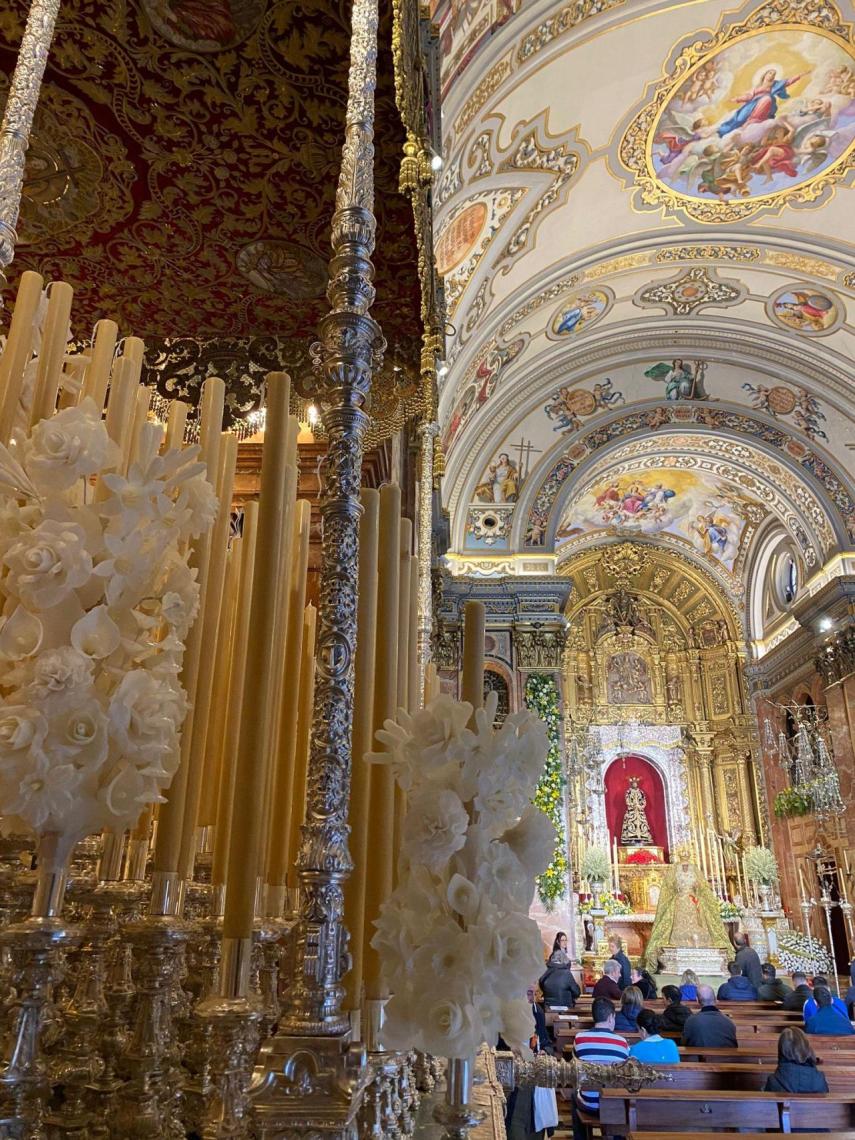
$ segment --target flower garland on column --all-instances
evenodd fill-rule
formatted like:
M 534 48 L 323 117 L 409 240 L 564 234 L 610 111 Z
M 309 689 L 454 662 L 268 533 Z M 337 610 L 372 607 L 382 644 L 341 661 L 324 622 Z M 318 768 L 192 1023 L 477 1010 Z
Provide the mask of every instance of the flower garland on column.
M 562 765 L 559 722 L 559 691 L 555 678 L 550 674 L 531 673 L 527 678 L 524 697 L 526 706 L 542 720 L 546 727 L 549 747 L 544 770 L 532 802 L 549 817 L 556 829 L 556 846 L 551 860 L 546 870 L 537 880 L 539 897 L 546 908 L 551 910 L 566 893 L 568 866 L 563 794 L 566 782 Z

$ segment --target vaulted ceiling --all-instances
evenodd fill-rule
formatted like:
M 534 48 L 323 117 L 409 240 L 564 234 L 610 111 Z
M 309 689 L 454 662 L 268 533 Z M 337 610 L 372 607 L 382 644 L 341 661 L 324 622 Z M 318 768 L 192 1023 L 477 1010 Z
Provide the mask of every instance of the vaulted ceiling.
M 732 8 L 717 0 L 671 3 L 660 0 L 474 0 L 470 3 L 440 2 L 435 12 L 443 53 L 444 167 L 435 198 L 438 264 L 444 276 L 452 334 L 440 405 L 447 469 L 444 494 L 452 515 L 452 569 L 477 574 L 550 572 L 572 551 L 632 536 L 669 544 L 708 565 L 738 595 L 755 539 L 772 520 L 790 533 L 807 580 L 837 551 L 855 546 L 855 487 L 850 476 L 855 445 L 855 234 L 852 189 L 855 142 L 855 12 L 849 0 L 755 0 Z

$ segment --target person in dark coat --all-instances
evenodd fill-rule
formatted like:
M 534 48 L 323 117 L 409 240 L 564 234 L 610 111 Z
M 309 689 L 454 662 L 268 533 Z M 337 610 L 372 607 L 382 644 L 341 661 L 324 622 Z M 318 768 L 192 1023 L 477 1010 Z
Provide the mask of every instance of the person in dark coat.
M 807 977 L 804 972 L 794 971 L 791 975 L 794 990 L 783 1000 L 783 1009 L 790 1011 L 802 1011 L 805 1003 L 812 996 L 812 992 L 807 983 Z
M 777 978 L 775 967 L 769 962 L 762 965 L 763 982 L 758 991 L 758 999 L 768 1001 L 784 1001 L 793 992 L 791 986 L 782 979 Z
M 853 1013 L 855 1013 L 855 960 L 850 965 L 850 985 L 845 995 L 844 999 L 850 1019 L 853 1019 Z
M 544 1006 L 548 1009 L 556 1007 L 562 1007 L 573 1008 L 580 994 L 580 989 L 569 965 L 560 964 L 551 958 L 546 970 L 539 980 L 538 984 L 543 995 Z
M 615 1031 L 621 1033 L 629 1032 L 633 1033 L 637 1032 L 637 1021 L 638 1015 L 644 1007 L 644 1001 L 640 990 L 634 986 L 629 986 L 623 992 L 621 998 L 621 1005 L 615 1017 Z
M 657 996 L 657 988 L 654 980 L 648 971 L 640 966 L 637 966 L 632 968 L 631 977 L 631 984 L 640 990 L 644 1001 L 654 1000 Z
M 767 1079 L 763 1091 L 778 1093 L 827 1093 L 829 1089 L 825 1076 L 817 1068 L 817 1058 L 805 1033 L 797 1027 L 788 1027 L 783 1030 L 779 1037 L 778 1046 L 778 1061 L 776 1070 Z
M 747 937 L 741 933 L 737 933 L 734 938 L 736 949 L 735 961 L 739 964 L 742 975 L 750 980 L 755 989 L 758 990 L 763 980 L 761 962 L 758 954 L 748 943 Z
M 806 1022 L 805 1031 L 812 1035 L 829 1035 L 834 1036 L 855 1035 L 855 1031 L 847 1017 L 842 1014 L 833 1006 L 831 990 L 826 987 L 818 986 L 814 989 L 813 997 L 817 1006 L 817 1013 Z
M 534 1101 L 533 1090 L 529 1088 L 515 1088 L 508 1097 L 505 1113 L 506 1134 L 509 1140 L 541 1140 L 545 1133 L 552 1136 L 554 1129 L 534 1131 Z M 530 1044 L 535 1053 L 542 1052 L 553 1054 L 554 1050 L 547 1028 L 543 1011 L 535 1001 L 534 987 L 527 990 L 527 996 L 532 1008 L 535 1029 Z M 497 1048 L 507 1050 L 507 1044 L 500 1038 Z
M 608 946 L 611 959 L 619 963 L 621 970 L 620 978 L 618 983 L 622 991 L 631 984 L 631 965 L 628 958 L 623 952 L 621 940 L 618 936 L 612 935 L 608 941 Z
M 620 1002 L 622 992 L 619 983 L 621 972 L 620 962 L 610 959 L 604 963 L 602 976 L 595 984 L 592 991 L 592 999 L 603 997 L 615 1002 Z
M 661 993 L 667 1003 L 661 1016 L 661 1022 L 662 1028 L 671 1031 L 677 1030 L 682 1033 L 685 1023 L 691 1015 L 691 1011 L 682 1001 L 682 996 L 678 987 L 673 985 L 665 985 Z
M 698 1013 L 691 1015 L 687 1020 L 683 1029 L 682 1042 L 683 1046 L 738 1047 L 734 1022 L 716 1007 L 714 990 L 706 985 L 700 985 L 698 989 L 698 1000 L 701 1007 Z
M 729 979 L 720 986 L 717 992 L 717 1001 L 757 1001 L 758 992 L 747 977 L 742 976 L 741 968 L 737 962 L 733 961 L 728 964 Z

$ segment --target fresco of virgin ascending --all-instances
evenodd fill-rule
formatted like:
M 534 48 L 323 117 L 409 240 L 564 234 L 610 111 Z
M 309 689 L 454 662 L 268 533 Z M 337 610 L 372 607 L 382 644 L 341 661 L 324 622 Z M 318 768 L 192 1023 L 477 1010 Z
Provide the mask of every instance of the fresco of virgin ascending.
M 621 143 L 621 159 L 644 189 L 644 204 L 666 204 L 702 221 L 725 221 L 745 217 L 760 209 L 816 200 L 849 169 L 855 148 L 855 52 L 846 25 L 835 20 L 822 27 L 791 20 L 768 22 L 759 8 L 744 23 L 720 32 L 705 44 L 701 39 L 686 47 L 627 131 Z
M 746 198 L 787 191 L 815 177 L 847 154 L 855 138 L 855 62 L 843 45 L 819 32 L 797 28 L 772 29 L 740 39 L 702 61 L 671 96 L 654 126 L 650 141 L 651 161 L 657 178 L 677 193 L 721 199 Z

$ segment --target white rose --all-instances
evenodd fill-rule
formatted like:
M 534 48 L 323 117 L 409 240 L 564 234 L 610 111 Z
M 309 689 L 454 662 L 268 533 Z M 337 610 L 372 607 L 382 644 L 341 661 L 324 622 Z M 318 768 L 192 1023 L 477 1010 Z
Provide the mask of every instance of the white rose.
M 481 891 L 492 898 L 507 896 L 514 899 L 529 886 L 529 894 L 533 894 L 533 885 L 528 879 L 524 868 L 512 850 L 503 842 L 495 840 L 488 844 L 476 872 L 476 882 Z
M 470 995 L 453 987 L 432 1000 L 426 993 L 422 1014 L 424 1028 L 423 1036 L 426 1051 L 434 1055 L 452 1058 L 464 1058 L 474 1056 L 484 1039 L 484 1033 Z
M 514 999 L 500 1002 L 500 1016 L 501 1034 L 511 1049 L 518 1049 L 523 1046 L 527 1048 L 531 1037 L 535 1030 L 535 1025 L 531 1007 L 525 999 Z
M 485 970 L 495 977 L 501 977 L 513 984 L 521 992 L 542 969 L 543 963 L 542 941 L 536 924 L 523 913 L 511 913 L 500 918 L 487 928 L 484 943 Z
M 9 704 L 0 711 L 0 779 L 11 779 L 16 782 L 22 778 L 25 769 L 32 764 L 32 757 L 41 755 L 43 746 L 48 730 L 47 721 L 42 712 L 35 708 L 21 704 Z M 9 810 L 4 804 L 4 812 Z
M 480 971 L 480 950 L 477 942 L 455 923 L 447 920 L 432 925 L 429 937 L 423 942 L 413 956 L 412 970 L 415 975 L 431 980 L 431 986 L 444 979 L 477 978 Z
M 65 646 L 54 649 L 47 650 L 38 656 L 32 664 L 32 679 L 27 689 L 28 695 L 33 701 L 46 699 L 50 695 L 68 695 L 88 685 L 92 679 L 92 669 L 91 662 L 74 648 Z
M 46 746 L 49 755 L 58 757 L 80 769 L 93 769 L 99 767 L 107 757 L 108 747 L 107 719 L 98 701 L 92 698 L 75 703 L 72 708 L 64 707 L 50 718 L 50 730 Z
M 29 609 L 45 609 L 63 602 L 74 591 L 87 583 L 92 573 L 92 559 L 86 548 L 84 531 L 78 524 L 45 518 L 34 529 L 21 535 L 6 552 L 3 560 L 9 571 L 6 581 L 7 589 L 21 600 Z
M 412 863 L 424 865 L 437 872 L 446 864 L 453 854 L 464 846 L 469 823 L 469 816 L 459 797 L 451 790 L 426 787 L 411 794 L 402 832 L 402 848 Z
M 74 793 L 80 781 L 79 774 L 71 764 L 51 764 L 44 757 L 32 767 L 21 780 L 16 794 L 3 808 L 7 814 L 21 816 L 34 830 L 41 830 L 50 819 L 52 830 L 61 831 L 74 807 Z
M 175 748 L 178 733 L 186 711 L 186 704 L 180 689 L 144 670 L 137 669 L 125 674 L 112 696 L 109 711 L 110 724 L 119 747 L 127 757 L 147 763 L 158 763 Z
M 110 438 L 94 401 L 89 397 L 75 407 L 69 407 L 40 422 L 34 427 L 25 447 L 24 467 L 37 488 L 47 492 L 68 489 L 77 481 L 117 462 L 119 450 Z

